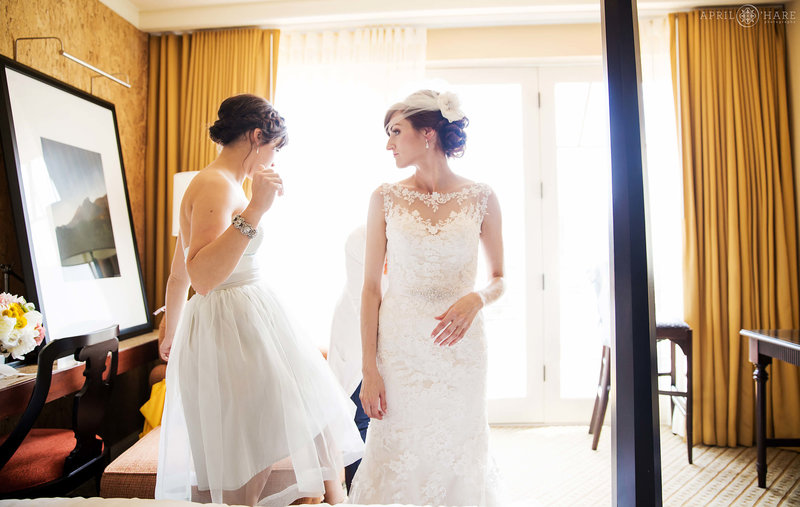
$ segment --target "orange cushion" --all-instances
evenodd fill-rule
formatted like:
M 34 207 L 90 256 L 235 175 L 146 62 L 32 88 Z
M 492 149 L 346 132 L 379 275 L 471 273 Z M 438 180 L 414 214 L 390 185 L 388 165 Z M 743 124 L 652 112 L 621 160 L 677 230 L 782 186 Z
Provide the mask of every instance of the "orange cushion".
M 16 491 L 43 484 L 59 478 L 63 475 L 65 459 L 76 446 L 76 439 L 72 430 L 60 429 L 41 429 L 33 428 L 7 464 L 0 471 L 0 493 Z
M 131 498 L 154 499 L 158 459 L 158 451 L 161 427 L 157 426 L 110 463 L 105 469 L 102 476 L 99 496 L 106 498 Z M 266 487 L 267 494 L 271 494 L 282 490 L 296 481 L 293 466 L 288 457 L 273 465 Z M 302 499 L 293 503 L 320 503 L 320 499 Z
M 158 457 L 158 451 L 160 435 L 160 426 L 157 426 L 111 462 L 105 469 L 102 475 L 99 497 L 108 498 L 133 498 L 154 499 Z

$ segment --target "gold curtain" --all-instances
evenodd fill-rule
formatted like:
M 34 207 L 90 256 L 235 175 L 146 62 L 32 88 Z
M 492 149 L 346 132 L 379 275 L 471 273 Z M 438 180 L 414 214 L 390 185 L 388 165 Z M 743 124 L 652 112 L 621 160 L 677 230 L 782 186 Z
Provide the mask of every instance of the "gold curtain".
M 148 300 L 153 308 L 164 305 L 165 287 L 176 242 L 171 233 L 172 191 L 173 175 L 177 172 L 202 169 L 216 158 L 216 146 L 208 137 L 207 129 L 215 120 L 219 104 L 227 97 L 242 93 L 250 93 L 274 100 L 279 34 L 278 30 L 238 29 L 237 30 L 203 31 L 180 35 L 151 36 L 149 43 L 149 93 L 148 97 L 145 210 L 146 238 L 144 274 Z
M 684 199 L 684 284 L 686 321 L 694 331 L 694 416 L 695 434 L 703 444 L 730 446 L 754 444 L 754 384 L 747 342 L 740 337 L 739 329 L 800 328 L 796 207 L 789 132 L 784 25 L 767 21 L 763 7 L 761 20 L 747 28 L 736 21 L 736 9 L 701 10 L 670 15 L 673 79 L 682 155 Z M 783 437 L 800 436 L 800 379 L 797 368 L 775 360 L 769 370 L 767 436 Z

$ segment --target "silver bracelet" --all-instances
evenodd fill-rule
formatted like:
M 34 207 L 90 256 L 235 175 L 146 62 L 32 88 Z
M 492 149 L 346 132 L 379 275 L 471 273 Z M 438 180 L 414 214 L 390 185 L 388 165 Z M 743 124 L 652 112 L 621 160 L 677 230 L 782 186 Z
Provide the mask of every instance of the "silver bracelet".
M 257 229 L 255 228 L 249 223 L 239 214 L 238 214 L 233 217 L 232 221 L 232 225 L 244 235 L 251 239 L 255 237 L 257 233 Z

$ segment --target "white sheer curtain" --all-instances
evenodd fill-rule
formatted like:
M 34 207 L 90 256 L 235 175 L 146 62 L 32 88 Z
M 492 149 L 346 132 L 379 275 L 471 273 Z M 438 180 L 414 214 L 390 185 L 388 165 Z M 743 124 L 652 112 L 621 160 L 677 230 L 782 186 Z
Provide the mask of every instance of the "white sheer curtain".
M 348 234 L 359 225 L 365 223 L 370 193 L 382 182 L 395 180 L 401 177 L 385 147 L 387 138 L 382 126 L 385 110 L 424 83 L 426 33 L 424 29 L 397 28 L 391 29 L 376 28 L 331 32 L 281 33 L 275 106 L 288 123 L 289 145 L 276 157 L 276 169 L 284 179 L 285 195 L 279 199 L 263 221 L 270 240 L 263 247 L 268 280 L 317 345 L 328 346 L 333 309 L 345 282 L 344 247 Z
M 640 41 L 645 129 L 645 148 L 649 196 L 650 226 L 651 243 L 653 247 L 653 266 L 657 321 L 664 322 L 683 321 L 682 229 L 683 212 L 682 172 L 678 145 L 671 74 L 668 19 L 665 17 L 640 21 Z
M 682 233 L 683 211 L 682 169 L 679 152 L 671 75 L 668 19 L 665 17 L 640 21 L 640 42 L 647 169 L 651 244 L 653 248 L 653 262 L 656 316 L 659 322 L 683 321 L 683 237 Z M 659 400 L 662 424 L 672 423 L 673 432 L 683 435 L 685 430 L 685 418 L 677 407 L 670 414 L 668 397 L 662 395 Z M 669 345 L 666 340 L 658 344 L 658 371 L 669 371 L 670 364 Z M 686 364 L 684 360 L 676 358 L 677 382 L 679 388 L 685 389 Z M 659 389 L 669 389 L 669 378 L 659 378 Z

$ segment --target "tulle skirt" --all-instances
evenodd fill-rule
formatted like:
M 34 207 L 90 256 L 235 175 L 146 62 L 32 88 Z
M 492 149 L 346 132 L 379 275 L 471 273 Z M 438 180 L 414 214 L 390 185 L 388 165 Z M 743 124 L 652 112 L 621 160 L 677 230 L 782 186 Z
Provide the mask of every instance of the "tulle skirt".
M 175 336 L 166 375 L 167 393 L 162 423 L 156 499 L 210 500 L 216 503 L 230 502 L 252 478 L 283 459 L 290 457 L 294 470 L 295 483 L 269 482 L 259 496 L 259 505 L 286 505 L 299 497 L 323 495 L 323 480 L 338 480 L 341 468 L 359 459 L 363 453 L 363 444 L 353 420 L 355 407 L 338 384 L 319 351 L 308 342 L 298 338 L 284 311 L 272 292 L 255 279 L 231 286 L 222 286 L 205 296 L 196 295 L 187 303 Z

